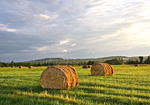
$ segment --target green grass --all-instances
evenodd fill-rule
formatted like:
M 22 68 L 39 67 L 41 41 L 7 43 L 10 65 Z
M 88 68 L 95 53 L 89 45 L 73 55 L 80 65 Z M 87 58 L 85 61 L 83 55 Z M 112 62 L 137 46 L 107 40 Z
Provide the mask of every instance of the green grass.
M 141 66 L 137 67 L 131 66 L 113 66 L 115 73 L 113 76 L 91 76 L 90 73 L 90 69 L 83 69 L 79 66 L 80 67 L 73 67 L 76 69 L 79 79 L 80 85 L 69 90 L 42 89 L 40 86 L 40 81 L 39 83 L 40 76 L 42 72 L 46 67 L 36 67 L 31 69 L 25 68 L 21 69 L 17 68 L 0 68 L 0 105 L 62 105 L 66 104 L 67 105 L 74 105 L 78 104 L 83 105 L 150 105 L 150 66 Z

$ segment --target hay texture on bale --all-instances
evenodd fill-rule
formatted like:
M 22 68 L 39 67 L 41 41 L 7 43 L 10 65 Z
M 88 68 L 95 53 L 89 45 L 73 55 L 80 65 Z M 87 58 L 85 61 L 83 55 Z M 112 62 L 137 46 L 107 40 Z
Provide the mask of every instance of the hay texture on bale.
M 137 67 L 140 65 L 136 64 L 133 66 Z
M 113 75 L 114 71 L 111 65 L 110 65 L 106 63 L 99 63 L 97 64 L 93 64 L 91 70 L 91 74 L 94 75 L 104 76 Z
M 28 68 L 33 68 L 33 66 L 29 66 Z
M 59 89 L 63 89 L 67 90 L 77 85 L 79 85 L 78 77 L 76 72 L 75 69 L 71 68 L 73 67 L 67 66 L 50 66 L 44 70 L 41 75 L 40 79 L 40 83 L 42 88 L 48 88 Z
M 83 65 L 82 67 L 83 69 L 87 69 L 89 67 L 87 65 Z
M 88 68 L 91 68 L 92 66 L 93 65 L 88 65 Z
M 23 68 L 23 66 L 19 66 L 19 68 Z
M 13 66 L 11 66 L 11 68 L 16 68 Z

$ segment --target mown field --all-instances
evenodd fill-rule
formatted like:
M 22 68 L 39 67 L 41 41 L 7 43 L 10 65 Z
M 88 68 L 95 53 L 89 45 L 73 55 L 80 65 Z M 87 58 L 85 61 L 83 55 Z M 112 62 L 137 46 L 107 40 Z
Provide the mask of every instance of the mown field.
M 40 81 L 39 83 L 40 76 L 42 72 L 46 67 L 36 67 L 31 69 L 25 68 L 21 69 L 17 68 L 0 68 L 0 105 L 65 105 L 63 104 L 70 105 L 68 104 L 73 105 L 77 104 L 84 105 L 150 105 L 150 66 L 141 66 L 137 67 L 131 66 L 113 66 L 115 74 L 112 76 L 91 76 L 90 73 L 90 69 L 82 69 L 80 65 L 80 67 L 73 67 L 76 69 L 79 79 L 80 85 L 76 87 L 69 90 L 42 89 L 40 86 Z

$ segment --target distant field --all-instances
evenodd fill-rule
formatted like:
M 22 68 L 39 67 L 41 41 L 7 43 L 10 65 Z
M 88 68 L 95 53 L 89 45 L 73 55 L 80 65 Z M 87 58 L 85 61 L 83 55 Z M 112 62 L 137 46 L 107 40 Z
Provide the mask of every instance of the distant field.
M 42 89 L 40 86 L 40 81 L 39 83 L 40 76 L 42 72 L 46 67 L 36 67 L 31 69 L 25 68 L 21 69 L 17 68 L 0 68 L 0 105 L 65 105 L 63 104 L 69 105 L 67 104 L 73 105 L 77 104 L 86 105 L 150 105 L 150 66 L 141 66 L 137 67 L 131 66 L 113 66 L 115 74 L 112 76 L 91 76 L 90 73 L 90 69 L 82 69 L 80 65 L 79 67 L 73 67 L 76 69 L 79 79 L 80 85 L 76 87 L 69 90 Z

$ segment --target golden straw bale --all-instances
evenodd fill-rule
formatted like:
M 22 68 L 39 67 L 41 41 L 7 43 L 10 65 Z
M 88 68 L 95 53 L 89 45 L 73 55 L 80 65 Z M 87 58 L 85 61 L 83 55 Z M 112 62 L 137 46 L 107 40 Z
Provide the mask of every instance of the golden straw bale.
M 71 88 L 79 84 L 78 78 L 77 74 L 75 70 L 69 66 L 50 66 L 44 70 L 41 75 L 40 79 L 40 83 L 42 88 L 46 88 L 61 89 L 66 89 L 66 90 Z
M 83 69 L 87 69 L 89 67 L 87 65 L 83 65 L 82 67 Z
M 15 66 L 10 66 L 13 68 L 15 68 Z
M 33 68 L 33 66 L 29 66 L 28 68 Z
M 88 65 L 88 68 L 91 68 L 92 66 L 93 65 Z
M 23 68 L 23 66 L 19 66 L 19 68 Z
M 137 67 L 140 65 L 136 64 L 133 66 Z
M 111 65 L 110 65 L 106 63 L 100 63 L 96 64 L 93 64 L 91 70 L 91 74 L 93 75 L 97 75 L 104 76 L 113 75 L 114 71 Z
M 73 86 L 78 85 L 79 85 L 78 75 L 77 74 L 75 70 L 72 66 L 67 66 L 70 68 L 74 78 Z

